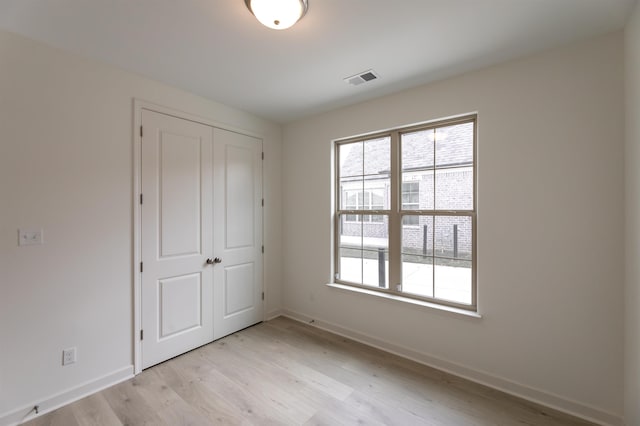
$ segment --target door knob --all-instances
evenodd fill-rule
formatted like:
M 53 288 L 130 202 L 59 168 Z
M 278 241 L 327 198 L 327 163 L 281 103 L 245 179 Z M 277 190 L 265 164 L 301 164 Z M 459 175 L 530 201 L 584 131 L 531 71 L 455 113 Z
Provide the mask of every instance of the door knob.
M 222 259 L 218 257 L 217 257 L 213 259 L 209 258 L 206 261 L 206 263 L 210 265 L 214 264 L 218 264 L 222 262 Z

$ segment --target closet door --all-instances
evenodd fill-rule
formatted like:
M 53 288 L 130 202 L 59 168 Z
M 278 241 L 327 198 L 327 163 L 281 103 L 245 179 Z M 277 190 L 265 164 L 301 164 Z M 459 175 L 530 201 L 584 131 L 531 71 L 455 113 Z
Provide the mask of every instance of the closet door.
M 260 139 L 216 128 L 214 132 L 214 252 L 219 263 L 214 268 L 214 335 L 216 339 L 262 321 L 263 317 L 262 282 L 262 147 Z
M 141 208 L 141 312 L 143 336 L 142 343 L 142 368 L 148 367 L 207 343 L 213 341 L 213 279 L 214 265 L 206 262 L 213 255 L 213 189 L 212 174 L 213 154 L 212 127 L 143 109 L 142 116 L 143 133 L 141 159 L 141 185 L 143 197 Z
M 141 352 L 142 368 L 146 368 L 259 322 L 263 319 L 262 274 L 262 143 L 259 139 L 149 110 L 143 109 L 140 175 L 142 202 L 140 207 L 141 303 L 139 307 L 142 326 Z

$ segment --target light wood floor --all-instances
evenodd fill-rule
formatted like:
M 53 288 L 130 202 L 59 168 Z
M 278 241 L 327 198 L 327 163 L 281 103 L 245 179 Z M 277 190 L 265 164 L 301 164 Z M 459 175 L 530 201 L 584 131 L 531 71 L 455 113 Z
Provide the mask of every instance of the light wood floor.
M 588 423 L 387 353 L 285 318 L 279 318 L 242 331 L 146 370 L 138 376 L 31 421 L 27 425 L 207 425 L 214 424 L 275 425 L 351 425 L 355 424 L 390 425 L 584 425 Z

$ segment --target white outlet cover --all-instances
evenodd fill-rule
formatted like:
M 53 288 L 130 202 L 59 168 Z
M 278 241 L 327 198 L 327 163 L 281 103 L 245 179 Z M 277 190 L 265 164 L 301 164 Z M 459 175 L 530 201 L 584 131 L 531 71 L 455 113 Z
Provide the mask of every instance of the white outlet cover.
M 42 245 L 44 243 L 43 238 L 43 229 L 18 229 L 18 246 L 38 245 Z
M 76 356 L 76 349 L 77 348 L 74 347 L 63 350 L 63 360 L 62 365 L 64 366 L 66 365 L 75 363 L 77 359 Z

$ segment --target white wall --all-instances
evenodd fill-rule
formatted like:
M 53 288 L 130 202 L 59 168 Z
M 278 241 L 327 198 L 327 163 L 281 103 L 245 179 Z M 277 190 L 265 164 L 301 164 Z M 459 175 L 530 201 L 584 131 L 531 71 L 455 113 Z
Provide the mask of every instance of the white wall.
M 636 5 L 635 9 L 625 29 L 625 64 L 626 121 L 625 184 L 626 217 L 625 226 L 626 246 L 625 330 L 625 420 L 627 425 L 640 425 L 640 5 Z
M 85 383 L 91 384 L 103 376 L 118 377 L 132 371 L 133 314 L 132 255 L 133 233 L 132 207 L 133 97 L 177 109 L 264 136 L 266 209 L 265 222 L 267 312 L 278 311 L 281 303 L 281 171 L 281 127 L 248 114 L 195 96 L 133 74 L 86 60 L 5 32 L 0 32 L 0 403 L 0 423 L 27 411 L 22 409 Z M 17 231 L 19 227 L 44 228 L 44 246 L 17 247 Z M 79 361 L 73 366 L 61 367 L 61 350 L 77 345 Z
M 604 421 L 619 422 L 622 414 L 623 302 L 623 37 L 618 33 L 544 53 L 295 122 L 285 126 L 283 150 L 284 178 L 284 309 L 288 313 L 402 352 L 540 401 Z M 481 320 L 327 287 L 331 279 L 331 139 L 475 111 L 479 112 L 478 173 L 478 296 Z

